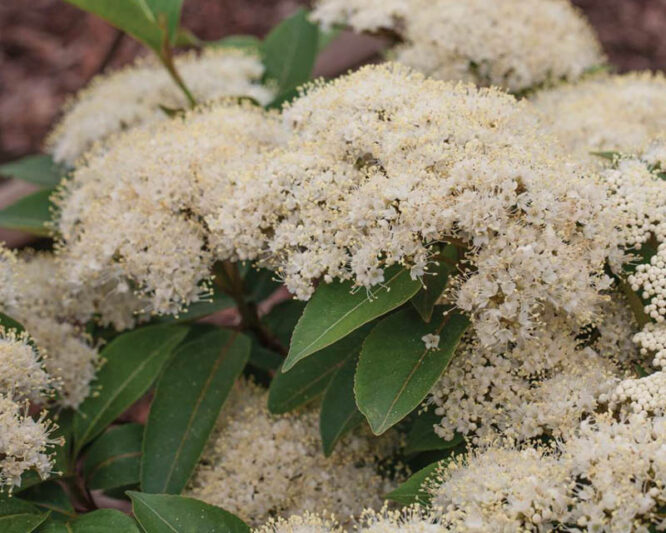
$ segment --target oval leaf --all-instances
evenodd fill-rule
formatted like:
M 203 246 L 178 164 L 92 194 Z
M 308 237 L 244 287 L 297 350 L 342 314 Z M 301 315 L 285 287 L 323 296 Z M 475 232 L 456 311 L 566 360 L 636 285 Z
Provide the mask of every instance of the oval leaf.
M 30 503 L 21 500 L 17 498 L 6 495 L 0 495 L 0 530 L 4 533 L 29 533 L 33 531 L 48 518 L 48 513 L 41 513 L 39 509 Z
M 118 416 L 136 401 L 148 390 L 174 349 L 187 334 L 188 328 L 180 326 L 151 326 L 126 333 L 117 337 L 103 350 L 101 356 L 107 361 L 99 372 L 94 387 L 99 388 L 99 394 L 90 396 L 81 404 L 74 420 L 74 434 L 77 451 L 99 434 Z
M 141 468 L 141 486 L 144 491 L 154 493 L 179 493 L 185 486 L 195 467 L 218 417 L 221 409 L 236 379 L 242 371 L 249 358 L 250 342 L 248 338 L 234 331 L 218 329 L 182 346 L 176 353 L 158 383 L 145 430 Z
M 35 184 L 41 187 L 52 188 L 58 185 L 65 172 L 59 165 L 55 164 L 52 158 L 47 155 L 39 154 L 28 156 L 23 158 L 6 164 L 0 165 L 0 175 L 5 176 Z
M 93 489 L 109 489 L 139 484 L 139 475 L 142 439 L 143 435 L 143 426 L 139 424 L 125 424 L 110 428 L 92 443 L 86 455 L 83 470 L 88 488 Z
M 360 329 L 329 347 L 322 350 L 314 356 L 300 362 L 288 373 L 277 372 L 270 386 L 268 404 L 269 409 L 272 413 L 281 414 L 292 410 L 307 403 L 324 392 L 338 370 L 350 359 L 354 359 L 360 352 L 362 344 L 370 329 L 366 327 Z
M 363 422 L 363 417 L 356 405 L 353 392 L 354 378 L 358 358 L 354 356 L 347 359 L 344 365 L 340 368 L 331 381 L 326 391 L 322 402 L 320 414 L 320 431 L 324 453 L 327 457 L 331 455 L 337 443 L 343 435 Z
M 444 371 L 452 357 L 462 335 L 469 324 L 465 316 L 452 312 L 447 315 L 439 328 L 424 323 L 414 310 L 408 307 L 382 320 L 370 333 L 363 345 L 355 380 L 355 390 L 357 405 L 367 418 L 374 433 L 380 435 L 403 418 L 418 406 Z M 427 349 L 422 338 L 427 334 L 440 334 L 439 348 Z
M 134 514 L 141 527 L 148 533 L 249 533 L 250 529 L 245 523 L 232 514 L 220 508 L 205 503 L 195 499 L 172 495 L 150 494 L 128 491 L 132 504 Z
M 76 513 L 67 493 L 61 485 L 56 481 L 51 480 L 31 487 L 21 492 L 20 497 L 45 511 L 50 511 L 50 518 L 68 519 L 76 517 Z
M 163 31 L 160 25 L 160 17 L 164 17 L 168 27 L 170 38 L 173 39 L 178 23 L 183 0 L 65 0 L 82 9 L 92 13 L 104 19 L 112 25 L 125 32 L 152 49 L 159 55 L 161 51 L 163 39 Z
M 309 21 L 305 10 L 300 9 L 291 17 L 285 20 L 273 29 L 266 37 L 261 46 L 260 50 L 265 68 L 265 78 L 276 81 L 278 85 L 278 93 L 284 93 L 293 89 L 309 80 L 314 66 L 318 47 L 318 27 Z
M 361 289 L 352 294 L 352 282 L 320 285 L 306 306 L 304 311 L 294 330 L 288 356 L 284 364 L 283 371 L 287 371 L 299 361 L 335 342 L 372 320 L 389 312 L 408 300 L 422 287 L 418 280 L 412 280 L 408 271 L 401 268 L 390 268 L 385 271 L 386 282 L 375 288 L 370 299 L 365 289 Z
M 139 529 L 135 521 L 125 514 L 119 511 L 111 509 L 101 509 L 83 515 L 68 524 L 72 533 L 139 533 Z
M 46 225 L 51 219 L 51 206 L 50 197 L 54 189 L 45 189 L 26 196 L 9 206 L 0 211 L 0 227 L 22 231 L 38 236 L 49 236 L 51 233 Z

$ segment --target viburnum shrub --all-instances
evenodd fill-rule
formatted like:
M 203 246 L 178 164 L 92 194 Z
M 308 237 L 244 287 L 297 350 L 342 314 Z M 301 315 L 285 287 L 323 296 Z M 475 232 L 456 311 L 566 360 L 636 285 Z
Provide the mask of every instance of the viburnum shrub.
M 44 236 L 37 249 L 0 249 L 0 522 L 7 531 L 226 532 L 303 533 L 364 532 L 660 531 L 666 529 L 666 87 L 662 74 L 610 74 L 591 28 L 567 0 L 323 0 L 283 21 L 263 41 L 242 35 L 207 44 L 179 27 L 181 0 L 70 1 L 121 28 L 151 49 L 154 55 L 94 80 L 68 102 L 45 144 L 47 153 L 2 166 L 1 173 L 38 184 L 42 189 L 0 212 L 0 225 Z M 390 37 L 387 62 L 353 70 L 334 79 L 310 80 L 316 56 L 343 26 Z

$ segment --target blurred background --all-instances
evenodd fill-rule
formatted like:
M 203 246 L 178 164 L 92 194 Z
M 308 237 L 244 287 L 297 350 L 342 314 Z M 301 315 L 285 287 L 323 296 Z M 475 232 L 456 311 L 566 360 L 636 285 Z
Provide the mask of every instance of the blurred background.
M 67 95 L 85 85 L 92 77 L 106 69 L 122 66 L 144 51 L 141 46 L 93 15 L 89 15 L 59 0 L 0 0 L 0 163 L 40 150 L 41 144 Z M 611 61 L 620 72 L 630 69 L 666 69 L 666 0 L 573 0 L 585 13 L 597 31 Z M 234 34 L 248 34 L 262 36 L 277 22 L 308 2 L 304 0 L 184 0 L 183 25 L 204 40 L 212 40 Z M 377 43 L 368 38 L 357 38 L 352 44 L 341 42 L 327 51 L 318 67 L 319 74 L 344 70 L 377 51 Z

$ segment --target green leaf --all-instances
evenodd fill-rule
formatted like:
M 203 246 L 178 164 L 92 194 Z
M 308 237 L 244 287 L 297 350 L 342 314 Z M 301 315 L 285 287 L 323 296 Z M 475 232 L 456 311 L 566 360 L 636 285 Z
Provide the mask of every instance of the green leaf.
M 429 410 L 419 414 L 415 419 L 413 424 L 406 438 L 405 454 L 412 454 L 426 451 L 450 449 L 455 447 L 464 442 L 463 437 L 457 433 L 451 441 L 444 440 L 435 433 L 434 426 L 441 421 L 441 416 L 436 415 L 433 409 Z
M 269 390 L 268 407 L 271 412 L 277 414 L 285 413 L 309 402 L 323 393 L 336 373 L 345 363 L 348 359 L 353 358 L 360 352 L 362 342 L 369 332 L 369 328 L 363 328 L 319 352 L 314 356 L 300 362 L 294 366 L 292 370 L 287 373 L 280 372 L 276 373 Z
M 51 157 L 47 155 L 38 154 L 27 156 L 23 158 L 6 164 L 0 165 L 0 175 L 32 183 L 41 187 L 52 188 L 58 185 L 65 173 L 64 169 L 55 163 Z
M 245 523 L 232 514 L 218 507 L 210 505 L 195 499 L 172 495 L 150 494 L 127 491 L 132 501 L 134 514 L 137 520 L 146 533 L 249 533 L 250 529 Z
M 163 38 L 163 32 L 159 25 L 154 13 L 146 0 L 65 0 L 82 9 L 97 15 L 119 29 L 127 33 L 159 54 L 161 50 Z
M 51 518 L 60 517 L 64 519 L 74 518 L 76 514 L 68 495 L 62 486 L 56 481 L 52 480 L 33 486 L 26 490 L 21 492 L 21 499 L 26 500 L 30 502 L 38 507 L 51 512 Z
M 363 345 L 356 376 L 355 389 L 357 405 L 367 418 L 374 433 L 381 434 L 403 418 L 418 406 L 444 371 L 452 357 L 462 335 L 469 324 L 468 318 L 453 312 L 448 313 L 439 328 L 424 323 L 416 312 L 409 307 L 395 313 L 381 321 L 370 333 Z M 422 336 L 427 334 L 439 334 L 441 338 L 437 349 L 426 349 Z
M 33 531 L 48 518 L 48 513 L 41 513 L 39 509 L 30 503 L 21 500 L 17 498 L 6 495 L 0 495 L 0 530 L 4 533 L 29 533 Z
M 45 189 L 31 194 L 20 199 L 16 202 L 0 211 L 0 227 L 22 231 L 39 236 L 49 236 L 52 232 L 45 226 L 51 219 L 51 206 L 50 197 L 54 189 Z
M 417 504 L 427 506 L 429 505 L 432 497 L 423 487 L 426 482 L 436 474 L 441 462 L 436 462 L 420 470 L 414 474 L 405 482 L 396 489 L 386 495 L 387 499 L 398 503 L 402 505 L 408 505 Z
M 166 20 L 169 40 L 172 44 L 175 40 L 180 20 L 182 7 L 184 0 L 144 0 L 153 15 L 154 20 L 160 25 L 162 17 Z
M 450 274 L 456 270 L 456 263 L 458 260 L 458 251 L 454 245 L 447 245 L 441 252 L 438 258 L 438 262 L 434 269 L 423 276 L 425 287 L 415 294 L 411 302 L 424 321 L 430 322 L 435 305 L 445 289 L 449 279 Z
M 99 394 L 89 396 L 80 406 L 74 420 L 74 433 L 77 453 L 87 443 L 100 433 L 118 416 L 142 396 L 152 384 L 174 349 L 187 334 L 187 328 L 180 326 L 150 326 L 123 334 L 115 338 L 102 352 L 102 357 L 107 361 L 99 372 L 94 386 L 99 389 Z
M 0 313 L 0 325 L 6 329 L 11 329 L 15 330 L 17 334 L 26 331 L 23 325 L 9 316 L 3 313 Z
M 343 435 L 363 422 L 363 416 L 356 406 L 353 389 L 354 379 L 358 357 L 354 356 L 348 358 L 344 364 L 335 375 L 327 388 L 322 401 L 320 415 L 320 431 L 324 453 L 327 457 L 331 455 L 337 443 Z
M 234 331 L 218 329 L 182 346 L 176 353 L 158 382 L 145 431 L 141 469 L 141 486 L 144 491 L 154 493 L 179 493 L 184 488 L 196 465 L 227 397 L 235 381 L 242 371 L 249 358 L 250 342 L 248 338 Z
M 118 426 L 111 427 L 92 443 L 86 455 L 83 470 L 88 488 L 105 490 L 139 483 L 139 475 L 143 426 L 139 424 L 125 424 Z
M 259 52 L 261 45 L 261 40 L 255 36 L 249 35 L 232 35 L 216 41 L 206 43 L 207 46 L 218 47 L 225 47 L 236 48 L 255 52 Z
M 119 511 L 111 509 L 102 509 L 84 514 L 68 524 L 70 533 L 139 533 L 139 529 L 135 521 L 125 514 Z
M 293 332 L 289 353 L 284 365 L 285 373 L 299 361 L 335 342 L 372 320 L 387 313 L 407 301 L 421 288 L 419 280 L 412 280 L 407 270 L 398 267 L 386 269 L 385 282 L 374 289 L 370 298 L 363 287 L 352 294 L 352 282 L 320 285 L 306 306 L 304 311 Z
M 261 46 L 261 53 L 265 69 L 265 77 L 276 82 L 278 86 L 278 93 L 283 93 L 297 87 L 310 79 L 317 54 L 318 30 L 317 26 L 309 21 L 305 9 L 299 9 L 293 16 L 285 20 L 273 29 L 266 37 Z

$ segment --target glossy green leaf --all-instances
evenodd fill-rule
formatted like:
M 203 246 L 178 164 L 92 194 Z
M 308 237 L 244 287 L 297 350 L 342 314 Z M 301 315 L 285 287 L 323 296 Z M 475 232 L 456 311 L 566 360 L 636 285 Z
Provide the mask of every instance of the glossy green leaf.
M 370 333 L 363 346 L 356 375 L 355 390 L 357 405 L 367 418 L 374 433 L 381 434 L 418 407 L 449 363 L 462 335 L 470 323 L 463 315 L 451 312 L 445 317 L 443 327 L 424 323 L 413 308 L 407 307 L 382 320 Z M 427 334 L 440 334 L 440 340 L 438 349 L 427 349 L 422 338 Z
M 139 533 L 139 529 L 135 521 L 125 514 L 119 511 L 111 509 L 102 509 L 84 514 L 67 524 L 71 533 Z
M 139 480 L 141 449 L 143 433 L 143 426 L 139 424 L 126 424 L 111 427 L 93 442 L 88 450 L 83 467 L 84 474 L 88 488 L 93 489 L 108 489 L 138 484 Z
M 187 334 L 187 328 L 182 326 L 150 326 L 117 336 L 101 353 L 106 362 L 99 372 L 93 387 L 99 391 L 97 395 L 91 395 L 81 404 L 74 420 L 74 434 L 77 451 L 99 434 L 118 416 L 142 396 L 154 381 L 174 349 Z
M 324 453 L 327 457 L 331 455 L 335 446 L 342 436 L 363 422 L 363 416 L 356 406 L 353 389 L 358 356 L 348 358 L 335 375 L 327 388 L 322 401 L 320 415 L 320 431 Z
M 140 533 L 137 523 L 131 518 L 122 512 L 111 509 L 101 509 L 83 514 L 74 519 L 68 521 L 64 521 L 56 519 L 50 519 L 42 526 L 38 530 L 39 533 Z
M 325 284 L 320 285 L 306 306 L 304 311 L 294 330 L 288 355 L 284 365 L 284 372 L 288 371 L 299 361 L 339 340 L 368 322 L 387 313 L 407 301 L 421 288 L 419 280 L 412 280 L 408 271 L 401 268 L 389 268 L 385 273 L 385 282 L 380 286 L 374 287 L 371 298 L 363 288 L 352 293 L 352 282 Z
M 250 354 L 250 340 L 236 331 L 218 329 L 180 347 L 165 370 L 158 383 L 145 431 L 141 469 L 141 486 L 145 492 L 178 494 L 185 486 L 197 463 L 231 388 L 247 362 Z
M 271 383 L 269 392 L 268 405 L 270 412 L 278 414 L 288 412 L 309 402 L 323 393 L 336 373 L 348 359 L 353 358 L 359 354 L 363 341 L 369 332 L 369 328 L 365 327 L 360 329 L 314 355 L 298 363 L 288 373 L 278 372 Z
M 424 488 L 424 484 L 426 484 L 429 478 L 433 477 L 442 463 L 436 462 L 420 470 L 414 474 L 406 481 L 393 491 L 386 495 L 387 499 L 398 503 L 402 505 L 413 505 L 411 504 L 429 505 L 431 500 L 431 496 Z
M 423 276 L 424 287 L 412 297 L 411 302 L 424 321 L 430 322 L 435 305 L 446 287 L 451 273 L 455 272 L 458 259 L 458 252 L 455 246 L 451 245 L 447 245 L 441 252 L 437 263 L 433 268 L 429 268 L 426 275 Z
M 49 236 L 51 232 L 45 225 L 51 220 L 51 206 L 50 197 L 54 189 L 44 189 L 36 192 L 22 198 L 13 204 L 1 210 L 0 211 L 0 227 L 22 231 L 38 236 Z
M 0 530 L 4 533 L 29 533 L 33 531 L 48 518 L 48 513 L 42 513 L 39 508 L 32 504 L 15 497 L 4 494 L 0 494 Z
M 310 79 L 317 54 L 318 32 L 317 26 L 309 21 L 305 10 L 300 9 L 296 14 L 276 26 L 266 37 L 260 49 L 265 69 L 265 77 L 277 83 L 279 94 L 288 91 L 304 83 Z
M 20 493 L 20 498 L 33 504 L 42 510 L 51 512 L 50 517 L 55 518 L 69 519 L 77 516 L 67 493 L 64 489 L 61 484 L 56 481 L 52 480 L 34 486 Z
M 439 450 L 443 450 L 453 448 L 464 442 L 462 435 L 456 434 L 452 440 L 448 441 L 443 439 L 436 434 L 433 427 L 441 421 L 441 416 L 436 415 L 432 408 L 416 416 L 412 426 L 406 437 L 405 454 L 412 454 L 426 451 Z
M 175 36 L 183 0 L 65 0 L 82 9 L 97 15 L 116 27 L 132 36 L 160 54 L 163 40 L 163 30 L 160 24 L 160 19 L 164 16 L 172 41 Z
M 250 529 L 245 523 L 232 514 L 218 507 L 210 505 L 195 499 L 172 495 L 139 493 L 141 492 L 128 491 L 132 504 L 134 514 L 137 520 L 146 533 L 249 533 Z
M 58 185 L 65 173 L 64 169 L 55 163 L 50 156 L 41 154 L 27 156 L 12 162 L 0 165 L 0 175 L 28 182 L 46 188 L 52 188 Z

